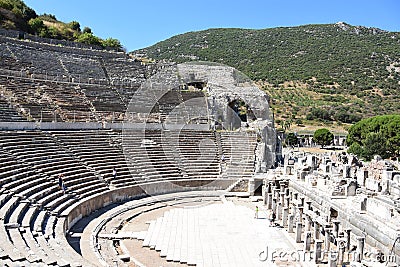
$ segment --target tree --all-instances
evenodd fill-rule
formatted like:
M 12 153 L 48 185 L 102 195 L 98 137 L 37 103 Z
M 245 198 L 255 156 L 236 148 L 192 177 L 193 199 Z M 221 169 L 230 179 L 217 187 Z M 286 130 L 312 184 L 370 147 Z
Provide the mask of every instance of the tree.
M 329 111 L 325 109 L 314 107 L 312 109 L 311 107 L 310 113 L 307 114 L 306 117 L 307 120 L 313 120 L 317 119 L 324 120 L 332 120 L 331 117 L 331 115 Z
M 43 20 L 40 18 L 33 18 L 35 19 L 30 19 L 28 22 L 28 24 L 30 28 L 34 34 L 39 34 L 43 31 L 47 29 L 47 28 L 44 24 Z
M 102 45 L 101 40 L 101 39 L 95 36 L 91 33 L 83 33 L 78 36 L 77 35 L 76 41 L 79 42 L 91 45 Z
M 91 28 L 88 27 L 84 27 L 83 31 L 81 32 L 83 33 L 87 33 L 91 34 L 92 32 Z
M 347 152 L 351 154 L 357 155 L 357 156 L 365 158 L 364 157 L 364 151 L 362 147 L 362 146 L 357 143 L 353 143 L 348 149 Z
M 118 39 L 108 38 L 102 41 L 102 45 L 105 47 L 110 47 L 115 48 L 119 50 L 122 49 L 122 46 L 119 40 Z
M 80 32 L 81 31 L 80 27 L 80 23 L 76 21 L 71 21 L 73 22 L 68 23 L 68 27 L 69 27 L 73 30 Z
M 322 128 L 315 131 L 313 137 L 314 142 L 315 142 L 320 145 L 321 145 L 322 148 L 327 145 L 331 144 L 333 142 L 334 136 L 329 130 L 325 128 Z
M 294 146 L 298 144 L 298 139 L 295 133 L 291 132 L 287 135 L 286 140 L 287 144 L 290 146 Z
M 351 147 L 356 147 L 355 143 L 362 149 L 350 150 L 357 155 L 362 157 L 368 160 L 377 154 L 384 158 L 391 157 L 398 157 L 400 154 L 400 115 L 383 115 L 381 116 L 377 116 L 362 120 L 350 127 L 348 135 L 346 139 L 347 145 Z M 358 154 L 355 152 L 358 151 Z
M 381 132 L 376 133 L 372 132 L 368 133 L 366 137 L 363 141 L 363 155 L 366 160 L 371 160 L 374 155 L 378 155 L 382 157 L 382 158 L 386 158 L 389 156 L 387 146 L 387 141 Z
M 37 16 L 36 12 L 32 9 L 26 6 L 24 8 L 23 6 L 22 12 L 25 20 L 28 21 L 33 18 L 36 18 Z

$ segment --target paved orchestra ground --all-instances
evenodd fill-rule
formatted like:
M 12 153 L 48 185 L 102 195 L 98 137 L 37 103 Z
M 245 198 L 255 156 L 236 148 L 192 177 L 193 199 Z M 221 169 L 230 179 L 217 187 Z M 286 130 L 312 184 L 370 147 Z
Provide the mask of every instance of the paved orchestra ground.
M 221 197 L 220 201 L 182 204 L 174 207 L 169 207 L 139 216 L 135 220 L 128 223 L 120 230 L 131 233 L 138 233 L 138 239 L 125 239 L 122 244 L 129 250 L 129 254 L 139 262 L 146 266 L 175 266 L 179 265 L 214 266 L 275 266 L 270 260 L 260 262 L 260 253 L 268 247 L 269 255 L 273 251 L 296 251 L 293 242 L 284 229 L 270 226 L 267 213 L 263 208 L 261 203 L 250 202 L 248 198 L 229 198 Z M 258 218 L 254 218 L 256 204 L 260 207 Z M 285 263 L 279 263 L 278 266 L 285 266 Z

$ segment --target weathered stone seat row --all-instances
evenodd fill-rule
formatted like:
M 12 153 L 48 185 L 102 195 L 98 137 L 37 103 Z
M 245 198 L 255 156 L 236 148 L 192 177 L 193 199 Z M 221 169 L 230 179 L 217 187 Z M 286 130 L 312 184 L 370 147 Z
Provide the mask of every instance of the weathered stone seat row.
M 13 107 L 8 103 L 2 95 L 0 95 L 0 121 L 9 121 L 22 122 L 27 120 L 13 108 L 15 107 Z
M 8 179 L 9 172 L 1 173 L 1 177 L 6 176 L 1 186 L 2 190 L 0 208 L 0 219 L 2 240 L 1 249 L 8 252 L 5 259 L 14 262 L 15 266 L 28 265 L 44 263 L 48 265 L 58 264 L 65 267 L 68 263 L 60 258 L 61 252 L 56 252 L 54 247 L 49 243 L 58 215 L 65 209 L 78 200 L 77 196 L 84 197 L 89 196 L 98 192 L 103 192 L 106 187 L 101 188 L 96 180 L 85 178 L 88 182 L 81 180 L 74 180 L 73 176 L 66 175 L 66 183 L 70 183 L 71 187 L 65 195 L 53 179 L 46 178 L 46 172 L 35 168 L 34 162 L 29 161 L 29 157 L 20 157 L 25 151 L 17 149 L 18 135 L 23 140 L 24 146 L 29 144 L 37 149 L 36 153 L 49 152 L 44 159 L 52 155 L 56 156 L 57 151 L 62 153 L 62 149 L 52 150 L 55 144 L 42 133 L 32 132 L 25 133 L 14 133 L 6 138 L 1 140 L 2 154 L 6 156 L 8 164 L 18 171 L 17 175 L 21 177 Z M 46 140 L 50 151 L 45 151 L 45 146 Z M 42 145 L 35 147 L 35 140 Z M 29 150 L 25 153 L 34 153 L 35 150 Z M 58 173 L 63 173 L 61 168 Z M 12 144 L 9 148 L 6 144 Z M 1 135 L 6 135 L 3 131 Z
M 77 78 L 89 78 L 106 79 L 106 75 L 105 71 L 108 66 L 104 64 L 104 61 L 115 60 L 110 58 L 110 52 L 101 53 L 100 51 L 88 53 L 89 50 L 66 48 L 31 42 L 20 41 L 7 38 L 1 37 L 4 42 L 0 48 L 2 56 L 20 61 L 27 64 L 31 64 L 29 69 L 31 73 L 38 73 L 53 76 L 71 76 Z M 112 53 L 115 57 L 124 58 L 127 56 L 122 53 Z M 121 69 L 124 69 L 124 62 L 123 60 Z
M 0 81 L 3 85 L 2 90 L 7 97 L 5 104 L 0 106 L 0 119 L 4 117 L 4 121 L 9 121 L 14 117 L 18 118 L 19 114 L 30 120 L 48 122 L 61 121 L 72 122 L 79 121 L 83 122 L 96 121 L 123 121 L 127 104 L 117 88 L 109 86 L 101 85 L 89 86 L 91 85 L 78 85 L 60 84 L 56 82 L 36 82 L 31 80 L 0 76 Z M 8 105 L 8 107 L 1 109 L 3 105 Z M 9 113 L 14 110 L 14 113 Z
M 249 178 L 254 173 L 255 165 L 254 167 L 255 157 L 255 150 L 257 142 L 256 136 L 254 133 L 244 132 L 221 132 L 221 142 L 226 164 L 226 173 L 228 177 Z
M 6 241 L 0 245 L 0 249 L 7 252 L 3 259 L 22 265 L 40 264 L 65 266 L 68 253 L 58 242 L 55 232 L 63 212 L 77 202 L 109 190 L 104 180 L 110 178 L 113 186 L 120 187 L 157 181 L 175 181 L 203 179 L 214 180 L 220 176 L 218 146 L 207 144 L 199 148 L 213 159 L 195 159 L 202 139 L 215 142 L 215 132 L 183 130 L 178 138 L 182 149 L 176 154 L 177 148 L 150 145 L 164 142 L 161 131 L 150 131 L 146 133 L 146 140 L 152 140 L 147 148 L 142 146 L 143 140 L 138 132 L 131 137 L 134 145 L 128 148 L 134 153 L 133 165 L 125 159 L 121 131 L 107 130 L 72 130 L 47 132 L 37 131 L 0 131 L 0 151 L 4 156 L 0 160 L 0 211 L 1 235 Z M 63 174 L 67 189 L 65 193 L 59 188 L 57 178 L 59 174 Z M 183 158 L 179 165 L 176 159 L 170 156 L 175 154 Z M 112 170 L 115 166 L 117 170 L 117 177 L 113 179 Z
M 126 54 L 107 51 L 93 51 L 82 49 L 76 49 L 32 42 L 23 41 L 0 36 L 1 40 L 0 47 L 0 74 L 10 79 L 0 81 L 7 93 L 6 105 L 0 105 L 0 121 L 7 121 L 24 120 L 49 122 L 54 121 L 82 121 L 86 122 L 93 121 L 123 121 L 125 110 L 135 92 L 146 77 L 154 72 L 155 66 L 147 66 L 134 60 L 129 59 Z M 83 86 L 83 84 L 93 84 L 93 86 Z
M 24 33 L 24 38 L 21 40 L 19 31 L 7 30 L 2 28 L 0 31 L 0 40 L 5 43 L 13 45 L 18 45 L 25 44 L 30 46 L 39 50 L 46 50 L 59 52 L 64 53 L 77 54 L 91 56 L 107 57 L 115 59 L 116 58 L 124 58 L 126 57 L 125 53 L 112 50 L 106 50 L 102 47 L 63 40 L 59 40 L 30 35 L 31 34 Z

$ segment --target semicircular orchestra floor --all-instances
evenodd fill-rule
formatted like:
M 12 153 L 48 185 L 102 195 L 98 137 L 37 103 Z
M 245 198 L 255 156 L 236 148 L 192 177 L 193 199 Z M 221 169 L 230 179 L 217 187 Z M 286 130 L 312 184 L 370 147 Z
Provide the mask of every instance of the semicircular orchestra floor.
M 261 203 L 252 202 L 247 198 L 228 197 L 222 196 L 183 197 L 178 195 L 170 194 L 172 197 L 137 205 L 133 208 L 129 208 L 136 200 L 111 208 L 99 215 L 94 214 L 94 218 L 88 218 L 88 223 L 80 222 L 75 225 L 70 234 L 70 243 L 80 251 L 84 257 L 98 265 L 99 259 L 112 266 L 121 265 L 132 266 L 266 266 L 273 266 L 272 262 L 260 261 L 260 253 L 267 250 L 286 251 L 294 251 L 293 242 L 283 230 L 277 227 L 271 227 L 266 211 L 261 208 L 255 219 L 255 205 L 262 207 Z M 96 236 L 97 243 L 93 249 L 93 231 L 100 223 L 106 221 Z

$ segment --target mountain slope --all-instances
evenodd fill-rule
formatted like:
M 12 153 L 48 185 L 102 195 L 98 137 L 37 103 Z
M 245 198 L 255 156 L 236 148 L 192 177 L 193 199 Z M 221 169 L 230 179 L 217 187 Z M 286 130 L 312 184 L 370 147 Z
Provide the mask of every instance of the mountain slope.
M 204 60 L 220 62 L 237 68 L 255 80 L 271 95 L 274 101 L 272 105 L 278 115 L 278 119 L 305 119 L 330 121 L 353 122 L 361 118 L 380 114 L 400 112 L 400 32 L 387 32 L 379 29 L 353 26 L 341 22 L 335 24 L 315 25 L 257 30 L 241 29 L 212 29 L 178 35 L 144 49 L 132 52 L 134 54 L 141 54 L 157 60 L 165 59 L 177 62 L 183 62 L 193 60 Z M 325 110 L 328 114 L 321 114 L 319 109 Z

